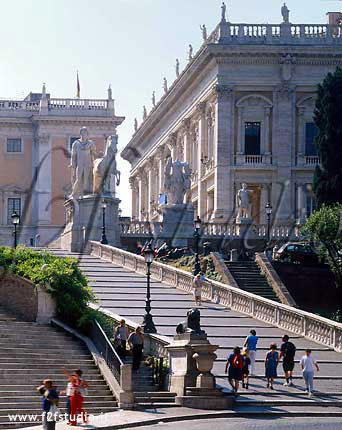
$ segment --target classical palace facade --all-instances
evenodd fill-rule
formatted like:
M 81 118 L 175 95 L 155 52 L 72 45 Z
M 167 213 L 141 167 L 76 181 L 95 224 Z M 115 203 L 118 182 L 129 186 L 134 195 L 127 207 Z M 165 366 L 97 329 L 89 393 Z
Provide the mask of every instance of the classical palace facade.
M 203 43 L 197 54 L 189 58 L 189 63 L 169 88 L 165 84 L 165 93 L 137 129 L 121 155 L 131 163 L 130 183 L 132 190 L 132 218 L 138 221 L 160 221 L 159 203 L 163 200 L 164 168 L 168 157 L 189 162 L 192 172 L 191 190 L 187 197 L 202 220 L 206 222 L 234 222 L 236 211 L 236 194 L 244 182 L 251 191 L 253 223 L 266 224 L 265 206 L 269 201 L 273 208 L 274 222 L 281 224 L 290 224 L 296 221 L 304 222 L 315 206 L 312 190 L 313 171 L 319 161 L 313 141 L 317 131 L 313 119 L 317 84 L 323 80 L 328 72 L 342 65 L 342 27 L 335 23 L 337 14 L 328 14 L 328 24 L 290 24 L 286 19 L 278 25 L 231 24 L 224 17 L 212 34 Z
M 90 139 L 94 141 L 99 152 L 103 147 L 104 141 L 125 118 L 115 116 L 114 103 L 110 87 L 107 99 L 90 100 L 86 99 L 71 99 L 53 98 L 46 93 L 45 84 L 41 94 L 31 93 L 23 100 L 0 100 L 0 241 L 1 245 L 13 243 L 13 229 L 11 216 L 15 210 L 20 216 L 20 243 L 28 245 L 36 244 L 43 245 L 58 237 L 65 225 L 64 202 L 71 190 L 70 152 L 73 141 L 79 137 L 80 127 L 87 126 L 90 133 Z

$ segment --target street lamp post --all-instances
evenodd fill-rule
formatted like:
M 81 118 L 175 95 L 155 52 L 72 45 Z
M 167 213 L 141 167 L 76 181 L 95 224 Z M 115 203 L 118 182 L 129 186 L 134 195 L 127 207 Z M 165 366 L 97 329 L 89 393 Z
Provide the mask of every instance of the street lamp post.
M 107 205 L 106 201 L 104 199 L 102 202 L 102 233 L 100 243 L 103 244 L 107 245 L 108 243 L 108 241 L 106 237 L 106 232 L 105 227 L 106 229 L 105 222 L 105 213 Z
M 267 218 L 267 238 L 269 244 L 270 242 L 270 226 L 272 211 L 272 207 L 270 203 L 268 202 L 265 207 Z
M 14 225 L 14 248 L 18 247 L 17 246 L 17 227 L 20 223 L 20 217 L 15 210 L 11 216 L 12 220 L 12 224 Z
M 195 231 L 194 235 L 195 243 L 195 261 L 194 270 L 193 272 L 194 276 L 195 276 L 202 271 L 201 270 L 199 255 L 199 246 L 200 234 L 201 224 L 201 220 L 198 215 L 194 223 L 195 225 Z
M 157 333 L 157 331 L 153 321 L 153 318 L 151 312 L 150 288 L 150 275 L 151 277 L 150 267 L 153 261 L 154 257 L 154 251 L 149 243 L 143 250 L 143 255 L 146 263 L 147 269 L 147 286 L 146 301 L 145 310 L 146 312 L 144 316 L 143 325 L 144 333 Z

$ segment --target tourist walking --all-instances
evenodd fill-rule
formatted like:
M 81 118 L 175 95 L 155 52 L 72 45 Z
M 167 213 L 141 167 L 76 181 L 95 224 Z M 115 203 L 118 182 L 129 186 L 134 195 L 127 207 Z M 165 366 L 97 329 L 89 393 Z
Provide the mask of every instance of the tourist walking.
M 258 340 L 258 336 L 256 336 L 256 332 L 253 328 L 251 331 L 250 329 L 250 334 L 246 337 L 245 341 L 244 346 L 249 352 L 250 364 L 251 362 L 250 366 L 249 371 L 250 369 L 250 375 L 254 375 L 254 371 L 256 356 L 256 352 Z
M 194 277 L 193 282 L 194 297 L 196 306 L 201 306 L 201 292 L 202 284 L 201 273 L 199 273 Z
M 81 378 L 83 374 L 82 370 L 78 369 L 71 375 L 65 368 L 64 372 L 68 378 L 69 382 L 72 384 L 72 388 L 70 398 L 70 407 L 69 424 L 75 426 L 77 425 L 77 419 L 80 414 L 82 417 L 83 423 L 88 423 L 88 417 L 86 412 L 83 408 L 84 398 L 87 394 L 89 385 L 86 381 Z
M 37 390 L 42 397 L 42 408 L 43 412 L 42 415 L 42 426 L 44 430 L 55 430 L 56 422 L 58 418 L 57 414 L 58 414 L 59 395 L 56 389 L 53 385 L 53 382 L 49 379 L 45 379 L 42 386 L 37 387 Z
M 282 338 L 282 344 L 280 350 L 279 361 L 283 358 L 283 368 L 285 376 L 285 381 L 283 385 L 286 386 L 293 386 L 292 378 L 293 376 L 293 372 L 295 364 L 294 358 L 295 358 L 296 349 L 295 345 L 288 340 L 290 339 L 288 335 L 284 335 Z
M 120 325 L 116 327 L 115 334 L 115 342 L 118 346 L 118 352 L 121 357 L 125 358 L 126 354 L 126 346 L 127 340 L 129 336 L 129 331 L 124 319 L 120 320 Z
M 273 390 L 273 383 L 275 378 L 277 378 L 277 368 L 279 357 L 279 355 L 277 351 L 277 346 L 274 342 L 270 345 L 270 349 L 267 353 L 265 359 L 265 375 L 267 379 L 267 388 L 269 388 Z
M 309 397 L 311 397 L 313 392 L 313 385 L 315 366 L 317 371 L 319 371 L 320 370 L 318 365 L 315 359 L 312 357 L 311 353 L 311 349 L 306 349 L 305 354 L 302 358 L 301 357 L 300 363 L 303 373 L 303 377 L 306 385 L 306 389 L 305 392 L 308 393 Z
M 249 369 L 251 362 L 248 349 L 245 348 L 242 354 L 244 361 L 242 371 L 242 387 L 246 389 L 250 388 L 249 387 Z
M 128 339 L 128 341 L 132 349 L 132 355 L 133 359 L 132 370 L 135 372 L 137 372 L 140 366 L 140 365 L 142 358 L 144 339 L 141 328 L 139 325 L 135 330 L 135 332 L 131 333 Z
M 228 374 L 228 381 L 232 388 L 234 394 L 236 395 L 238 391 L 240 381 L 242 381 L 242 369 L 244 364 L 244 360 L 242 354 L 241 356 L 241 351 L 240 347 L 235 347 L 232 354 L 228 356 L 225 368 L 225 373 Z

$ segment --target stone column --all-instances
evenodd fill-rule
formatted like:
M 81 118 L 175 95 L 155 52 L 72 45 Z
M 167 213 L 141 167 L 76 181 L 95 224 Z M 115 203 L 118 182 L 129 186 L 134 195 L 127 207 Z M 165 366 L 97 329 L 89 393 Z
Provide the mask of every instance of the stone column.
M 276 181 L 277 194 L 276 199 L 279 203 L 275 213 L 275 222 L 279 224 L 286 224 L 290 223 L 293 217 L 294 207 L 294 199 L 291 188 L 291 177 L 292 171 L 291 167 L 295 148 L 295 137 L 294 133 L 295 117 L 295 90 L 287 86 L 282 86 L 276 89 L 274 96 L 277 112 L 275 124 L 277 132 L 277 144 L 275 148 L 278 167 Z
M 297 161 L 297 165 L 301 166 L 304 165 L 305 147 L 305 119 L 304 121 L 305 113 L 305 108 L 302 107 L 298 109 L 298 144 Z
M 232 168 L 234 164 L 234 102 L 233 89 L 223 85 L 216 85 L 214 88 L 217 96 L 215 118 L 216 116 L 215 129 L 215 155 L 214 157 L 216 161 L 214 183 L 214 214 L 213 218 L 218 222 L 225 222 L 233 215 L 234 201 L 234 186 L 232 178 Z
M 187 118 L 182 121 L 182 130 L 184 141 L 184 156 L 183 161 L 186 162 L 191 163 L 190 156 L 191 151 L 190 147 L 191 143 L 190 128 L 190 119 Z
M 137 176 L 138 186 L 138 216 L 137 218 L 140 222 L 142 219 L 142 212 L 144 203 L 143 200 L 143 184 L 142 182 L 143 172 L 141 171 L 140 170 Z
M 149 211 L 148 213 L 149 203 L 148 199 L 149 197 L 149 188 L 148 190 L 149 182 L 149 173 L 146 167 L 143 171 L 142 178 L 142 186 L 141 190 L 142 194 L 142 209 L 143 213 L 141 217 L 141 221 L 146 221 L 148 217 Z
M 159 174 L 158 177 L 159 182 L 158 185 L 158 195 L 164 192 L 164 176 L 165 162 L 164 155 L 165 147 L 163 146 L 159 146 L 157 150 L 156 156 L 158 161 Z
M 267 219 L 265 207 L 269 200 L 268 193 L 269 192 L 268 187 L 266 184 L 261 184 L 260 187 L 260 215 L 259 220 L 260 224 L 267 224 Z
M 206 202 L 206 185 L 204 181 L 203 183 L 204 169 L 201 160 L 205 150 L 205 145 L 207 133 L 206 132 L 206 120 L 205 116 L 206 104 L 204 103 L 198 103 L 197 110 L 199 114 L 199 119 L 198 126 L 199 130 L 198 147 L 197 155 L 198 177 L 198 216 L 205 222 L 207 215 L 206 211 L 207 207 Z
M 132 204 L 131 210 L 132 218 L 138 219 L 138 209 L 139 203 L 138 198 L 139 200 L 138 193 L 139 189 L 138 188 L 135 177 L 130 177 L 129 180 L 130 185 L 131 189 L 131 206 Z
M 297 186 L 297 211 L 298 221 L 297 219 L 298 224 L 304 224 L 306 221 L 306 203 L 305 198 L 306 200 L 305 188 L 305 184 L 301 183 L 300 182 Z
M 237 137 L 238 141 L 238 155 L 241 155 L 245 153 L 244 142 L 244 133 L 243 114 L 243 107 L 238 107 L 238 129 L 237 133 L 238 133 Z
M 265 115 L 264 119 L 265 127 L 265 132 L 264 137 L 265 139 L 264 143 L 264 147 L 262 151 L 261 150 L 261 154 L 265 154 L 268 155 L 271 153 L 270 136 L 270 119 L 271 109 L 270 107 L 266 107 L 265 110 Z
M 153 163 L 154 161 L 152 157 L 151 157 L 145 165 L 147 180 L 147 188 L 146 192 L 147 196 L 147 205 L 146 210 L 148 215 L 147 216 L 148 220 L 151 220 L 152 212 L 152 204 L 154 189 L 153 184 L 154 180 L 153 175 Z
M 52 149 L 50 137 L 48 134 L 40 133 L 35 137 L 34 147 L 35 147 L 33 159 L 34 168 L 37 173 L 37 181 L 35 185 L 34 196 L 32 207 L 33 223 L 37 225 L 47 225 L 51 224 L 51 200 L 52 196 L 51 169 L 51 149 Z M 43 243 L 45 238 L 41 237 Z

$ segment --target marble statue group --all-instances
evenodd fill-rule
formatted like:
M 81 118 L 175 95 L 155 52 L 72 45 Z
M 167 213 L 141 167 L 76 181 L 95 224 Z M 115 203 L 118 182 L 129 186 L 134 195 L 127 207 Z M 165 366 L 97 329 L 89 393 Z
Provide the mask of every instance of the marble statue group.
M 82 127 L 80 131 L 80 138 L 73 143 L 71 154 L 71 174 L 72 192 L 71 197 L 76 198 L 83 197 L 84 195 L 110 193 L 110 182 L 112 174 L 116 179 L 116 185 L 118 186 L 120 182 L 120 173 L 117 169 L 116 160 L 118 135 L 116 133 L 108 137 L 106 142 L 104 154 L 97 154 L 95 143 L 89 140 L 89 133 L 86 127 Z
M 187 193 L 190 189 L 191 185 L 191 170 L 188 162 L 182 162 L 178 160 L 174 162 L 170 156 L 167 162 L 165 168 L 164 183 L 164 187 L 166 194 L 167 200 L 167 204 L 181 205 L 184 204 L 184 198 Z

